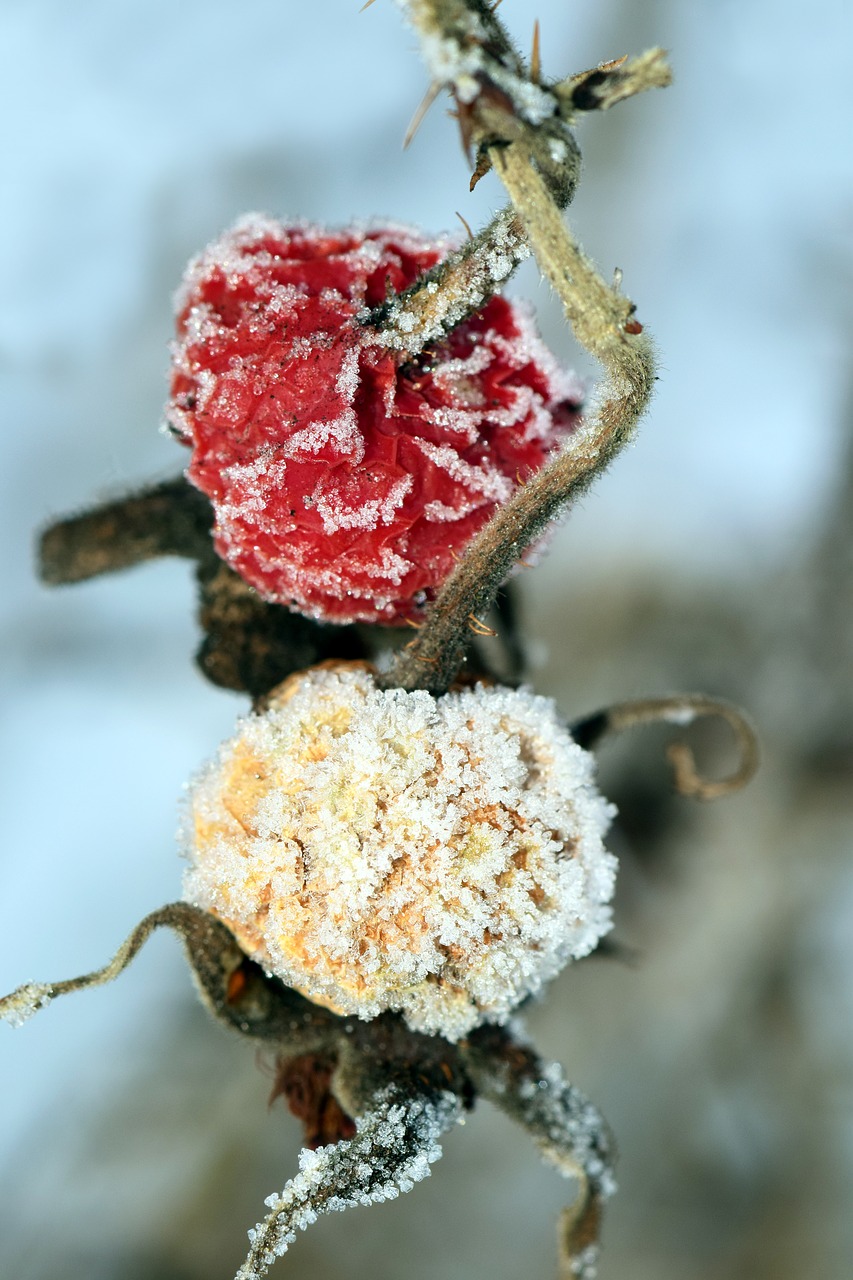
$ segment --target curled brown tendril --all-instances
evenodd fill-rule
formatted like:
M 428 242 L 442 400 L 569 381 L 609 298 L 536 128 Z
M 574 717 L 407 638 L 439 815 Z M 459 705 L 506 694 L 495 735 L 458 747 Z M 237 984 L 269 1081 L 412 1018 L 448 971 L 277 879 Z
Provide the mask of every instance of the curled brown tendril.
M 759 765 L 759 749 L 756 731 L 742 711 L 730 703 L 700 694 L 684 694 L 622 702 L 571 725 L 572 735 L 579 744 L 589 749 L 595 746 L 603 737 L 646 724 L 659 723 L 686 726 L 701 718 L 717 717 L 726 721 L 733 731 L 740 754 L 739 766 L 726 778 L 714 781 L 703 778 L 697 770 L 693 749 L 685 741 L 674 741 L 667 746 L 666 755 L 673 768 L 675 785 L 680 794 L 703 800 L 711 800 L 740 790 L 752 779 Z

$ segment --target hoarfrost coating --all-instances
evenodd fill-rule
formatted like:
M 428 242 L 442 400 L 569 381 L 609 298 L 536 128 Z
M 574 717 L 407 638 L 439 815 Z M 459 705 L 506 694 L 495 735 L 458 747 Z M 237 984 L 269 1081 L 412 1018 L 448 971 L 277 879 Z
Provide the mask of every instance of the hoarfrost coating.
M 538 337 L 528 311 L 497 296 L 472 313 L 468 298 L 455 326 L 414 359 L 364 318 L 448 256 L 453 243 L 400 227 L 353 227 L 335 231 L 248 215 L 192 261 L 176 299 L 178 322 L 167 424 L 193 452 L 186 475 L 214 504 L 216 550 L 263 597 L 324 621 L 393 623 L 419 616 L 473 538 L 519 485 L 538 472 L 578 424 L 582 388 L 576 379 L 561 371 Z
M 267 711 L 248 717 L 190 789 L 184 845 L 191 865 L 185 880 L 185 898 L 222 919 L 251 956 L 308 997 L 337 1011 L 370 1018 L 387 1009 L 401 1010 L 411 1028 L 457 1040 L 482 1021 L 500 1021 L 570 960 L 589 953 L 610 926 L 615 861 L 601 843 L 614 811 L 593 786 L 594 758 L 575 743 L 559 721 L 553 702 L 524 690 L 479 686 L 442 695 L 378 689 L 369 670 L 356 664 L 333 664 L 294 675 L 273 693 Z
M 430 1175 L 430 1167 L 442 1154 L 439 1137 L 461 1119 L 462 1105 L 454 1094 L 447 1092 L 432 1098 L 405 1098 L 390 1087 L 375 1099 L 375 1106 L 356 1121 L 356 1137 L 312 1151 L 304 1148 L 300 1155 L 300 1171 L 280 1193 L 267 1197 L 269 1216 L 248 1233 L 253 1250 L 235 1280 L 259 1280 L 270 1264 L 286 1252 L 299 1230 L 306 1230 L 322 1212 L 341 1211 L 358 1204 L 365 1206 L 396 1198 Z

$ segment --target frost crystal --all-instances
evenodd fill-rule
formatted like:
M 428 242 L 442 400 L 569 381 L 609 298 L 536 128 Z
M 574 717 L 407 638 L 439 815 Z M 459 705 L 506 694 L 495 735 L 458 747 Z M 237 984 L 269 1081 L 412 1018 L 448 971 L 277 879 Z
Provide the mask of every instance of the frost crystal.
M 49 984 L 29 983 L 19 988 L 10 995 L 0 1000 L 0 1017 L 17 1029 L 33 1015 L 49 1003 L 53 995 L 53 989 Z
M 458 1039 L 483 1020 L 504 1021 L 523 997 L 535 992 L 570 960 L 589 953 L 608 929 L 616 861 L 601 844 L 613 812 L 593 784 L 594 761 L 561 726 L 553 702 L 524 690 L 478 686 L 435 697 L 423 691 L 381 690 L 361 665 L 336 664 L 297 674 L 276 690 L 265 713 L 247 718 L 191 789 L 185 844 L 190 861 L 184 896 L 223 920 L 255 959 L 316 1002 L 368 1019 L 387 1009 L 401 1010 L 411 1028 Z
M 191 263 L 176 302 L 178 317 L 168 424 L 194 452 L 186 475 L 212 501 L 216 515 L 215 542 L 219 554 L 265 597 L 322 620 L 396 622 L 416 615 L 454 567 L 455 559 L 517 485 L 537 471 L 577 423 L 581 393 L 578 381 L 559 371 L 524 310 L 497 296 L 414 360 L 360 321 L 366 311 L 385 302 L 447 256 L 453 246 L 400 227 L 336 230 L 290 226 L 250 214 Z
M 389 1088 L 375 1096 L 372 1109 L 356 1121 L 356 1137 L 313 1151 L 303 1150 L 300 1156 L 300 1170 L 279 1195 L 269 1196 L 266 1202 L 271 1211 L 267 1219 L 250 1231 L 251 1253 L 235 1280 L 260 1280 L 276 1257 L 283 1256 L 299 1231 L 311 1225 L 320 1213 L 379 1203 L 411 1190 L 414 1184 L 430 1175 L 430 1167 L 442 1154 L 438 1138 L 458 1121 L 462 1107 L 455 1095 L 446 1092 L 434 1098 L 404 1096 Z

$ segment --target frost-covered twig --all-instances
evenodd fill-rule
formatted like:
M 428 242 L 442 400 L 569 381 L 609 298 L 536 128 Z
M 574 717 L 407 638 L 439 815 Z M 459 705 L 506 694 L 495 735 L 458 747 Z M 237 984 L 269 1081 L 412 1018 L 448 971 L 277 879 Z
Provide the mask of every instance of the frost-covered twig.
M 558 1064 L 546 1065 L 529 1047 L 515 1040 L 506 1028 L 487 1026 L 474 1031 L 464 1051 L 465 1062 L 479 1095 L 488 1099 L 525 1128 L 545 1158 L 564 1176 L 576 1178 L 580 1185 L 578 1198 L 561 1214 L 559 1232 L 560 1259 L 563 1276 L 591 1280 L 595 1275 L 602 1204 L 614 1191 L 612 1139 L 599 1112 L 576 1088 L 567 1082 Z
M 604 737 L 612 733 L 620 733 L 635 726 L 660 722 L 686 727 L 699 718 L 716 717 L 724 719 L 733 730 L 740 756 L 737 768 L 726 778 L 715 781 L 704 780 L 697 772 L 692 748 L 683 741 L 672 742 L 667 748 L 667 756 L 673 767 L 676 789 L 683 795 L 705 800 L 718 798 L 741 789 L 752 779 L 759 765 L 758 735 L 742 711 L 732 704 L 700 694 L 680 694 L 659 698 L 641 699 L 620 703 L 587 717 L 571 726 L 572 737 L 584 748 L 591 749 Z
M 503 148 L 517 143 L 530 158 L 558 207 L 565 208 L 574 194 L 580 170 L 580 153 L 571 128 L 578 112 L 605 109 L 634 94 L 669 83 L 670 75 L 663 52 L 655 48 L 635 59 L 620 59 L 555 83 L 542 81 L 538 63 L 538 27 L 529 67 L 514 48 L 493 6 L 477 0 L 396 0 L 417 31 L 432 79 L 427 101 L 431 102 L 443 87 L 452 94 L 466 152 L 477 152 L 472 186 L 489 171 Z M 386 346 L 406 351 L 410 358 L 444 335 L 506 283 L 513 270 L 530 252 L 524 218 L 518 217 L 518 206 L 511 205 L 459 251 L 404 292 L 364 317 L 364 325 L 376 328 L 378 339 Z
M 458 1121 L 463 1107 L 453 1092 L 415 1095 L 389 1086 L 376 1093 L 370 1108 L 356 1122 L 356 1137 L 313 1151 L 303 1150 L 300 1156 L 300 1170 L 279 1195 L 268 1197 L 269 1215 L 249 1233 L 251 1248 L 236 1280 L 260 1280 L 275 1260 L 286 1252 L 299 1230 L 305 1230 L 321 1214 L 393 1199 L 430 1174 L 429 1166 L 442 1155 L 438 1139 Z
M 418 279 L 411 287 L 362 317 L 361 322 L 366 329 L 375 329 L 376 342 L 388 348 L 405 352 L 408 359 L 412 359 L 429 344 L 440 339 L 469 315 L 482 306 L 509 279 L 515 268 L 531 254 L 523 226 L 511 207 L 499 212 L 484 229 L 431 271 Z
M 629 64 L 610 64 L 577 78 L 588 90 L 582 106 L 573 102 L 565 81 L 550 87 L 531 79 L 491 8 L 480 0 L 398 0 L 420 36 L 424 55 L 435 81 L 448 85 L 456 98 L 464 139 L 476 141 L 504 183 L 540 268 L 559 296 L 578 340 L 600 361 L 606 374 L 587 422 L 558 457 L 528 482 L 480 533 L 435 600 L 424 628 L 398 656 L 387 679 L 388 686 L 444 692 L 455 679 L 471 639 L 471 626 L 491 607 L 500 586 L 526 549 L 567 505 L 583 493 L 625 444 L 648 403 L 655 380 L 651 343 L 634 317 L 635 307 L 619 290 L 603 281 L 566 228 L 554 190 L 553 166 L 574 163 L 562 142 L 571 136 L 565 124 L 579 108 L 609 105 L 627 95 L 668 81 L 668 67 L 658 49 Z M 590 97 L 597 86 L 601 100 Z

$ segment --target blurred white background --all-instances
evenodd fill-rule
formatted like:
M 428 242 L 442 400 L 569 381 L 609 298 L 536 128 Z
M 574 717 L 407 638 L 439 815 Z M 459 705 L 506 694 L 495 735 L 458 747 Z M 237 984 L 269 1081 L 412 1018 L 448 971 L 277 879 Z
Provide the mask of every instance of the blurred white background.
M 525 49 L 539 17 L 545 72 L 556 77 L 656 43 L 669 49 L 677 83 L 579 125 L 586 170 L 571 222 L 606 274 L 617 266 L 662 354 L 659 392 L 638 441 L 557 535 L 548 563 L 523 580 L 541 687 L 575 716 L 607 700 L 711 680 L 715 692 L 747 699 L 766 732 L 766 773 L 750 793 L 680 822 L 665 873 L 650 870 L 626 838 L 625 938 L 643 949 L 639 970 L 589 965 L 565 973 L 532 1018 L 539 1041 L 606 1110 L 623 1145 L 622 1192 L 612 1211 L 602 1277 L 843 1277 L 853 1252 L 848 1212 L 853 1170 L 853 926 L 849 786 L 799 792 L 797 727 L 851 701 L 849 686 L 825 685 L 811 554 L 837 498 L 849 421 L 853 190 L 850 143 L 852 10 L 839 0 L 656 0 L 640 6 L 625 0 L 505 0 L 500 14 Z M 407 152 L 400 142 L 427 82 L 413 38 L 388 0 L 359 15 L 358 1 L 98 0 L 6 0 L 0 8 L 3 202 L 0 206 L 0 379 L 2 383 L 2 850 L 0 854 L 0 987 L 68 976 L 102 963 L 141 915 L 180 894 L 174 832 L 182 784 L 228 732 L 244 701 L 206 685 L 194 669 L 194 587 L 188 566 L 169 561 L 52 593 L 33 580 L 33 532 L 56 516 L 179 470 L 183 453 L 157 430 L 165 391 L 172 294 L 188 257 L 249 208 L 335 224 L 378 215 L 436 230 L 484 220 L 502 197 L 493 177 L 468 194 L 468 174 L 452 122 L 435 106 Z M 21 1280 L 230 1276 L 264 1198 L 295 1169 L 298 1128 L 281 1113 L 267 1114 L 251 1048 L 229 1042 L 196 1011 L 177 946 L 159 937 L 116 986 L 59 1003 L 16 1034 L 0 1027 L 0 1273 Z M 397 1204 L 322 1224 L 278 1266 L 281 1276 L 550 1275 L 552 1216 L 567 1192 L 512 1130 L 483 1109 L 448 1145 L 431 1182 Z M 537 304 L 544 333 L 561 358 L 591 375 L 532 266 L 512 286 Z M 784 987 L 787 1015 L 769 1032 L 744 993 L 745 972 Z M 618 786 L 655 747 L 638 737 L 613 775 Z

